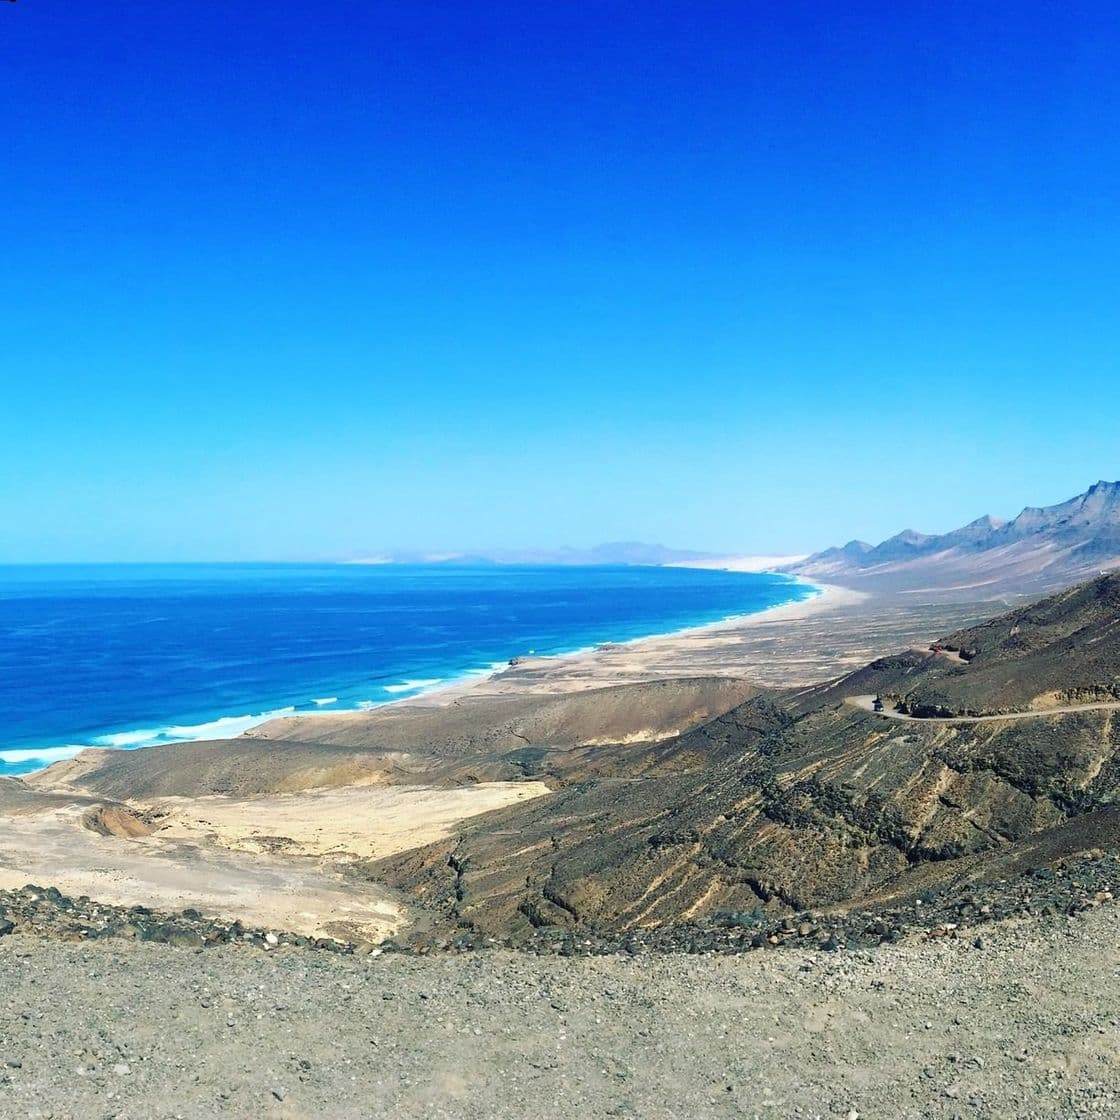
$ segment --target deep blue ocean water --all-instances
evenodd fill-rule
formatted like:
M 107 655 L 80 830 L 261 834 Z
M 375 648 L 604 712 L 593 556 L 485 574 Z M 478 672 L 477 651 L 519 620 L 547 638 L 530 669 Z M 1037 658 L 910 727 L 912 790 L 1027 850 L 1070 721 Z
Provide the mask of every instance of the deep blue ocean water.
M 0 566 L 0 775 L 29 772 L 88 745 L 133 747 L 238 734 L 265 715 L 288 711 L 354 709 L 406 698 L 475 673 L 489 673 L 517 655 L 558 653 L 707 623 L 808 597 L 814 589 L 782 576 L 654 567 L 491 567 L 487 566 L 232 565 Z

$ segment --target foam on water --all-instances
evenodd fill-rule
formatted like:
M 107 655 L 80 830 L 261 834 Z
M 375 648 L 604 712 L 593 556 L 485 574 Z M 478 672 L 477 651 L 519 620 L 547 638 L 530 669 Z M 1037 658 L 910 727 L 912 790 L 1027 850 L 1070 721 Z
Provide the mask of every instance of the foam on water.
M 134 749 L 178 742 L 190 742 L 237 737 L 250 729 L 270 720 L 294 714 L 296 710 L 295 706 L 287 706 L 260 713 L 219 717 L 213 720 L 193 725 L 170 725 L 160 728 L 127 730 L 94 737 L 91 743 L 86 745 L 121 749 Z
M 146 745 L 160 740 L 162 733 L 160 729 L 138 729 L 113 733 L 94 737 L 90 745 L 109 748 L 126 749 Z
M 87 743 L 0 750 L 0 771 L 18 774 L 44 768 L 55 762 L 73 758 L 84 750 L 92 748 L 130 750 L 178 743 L 233 738 L 269 720 L 295 714 L 295 706 L 286 706 L 261 713 L 222 717 L 195 725 L 170 725 L 160 728 L 132 729 L 95 736 Z
M 0 763 L 15 766 L 28 763 L 38 763 L 42 768 L 54 762 L 72 758 L 88 747 L 81 745 L 67 745 L 65 746 L 4 750 L 0 750 Z
M 443 678 L 429 678 L 409 680 L 393 685 L 383 686 L 383 691 L 394 695 L 409 692 L 416 692 L 433 688 L 443 682 Z

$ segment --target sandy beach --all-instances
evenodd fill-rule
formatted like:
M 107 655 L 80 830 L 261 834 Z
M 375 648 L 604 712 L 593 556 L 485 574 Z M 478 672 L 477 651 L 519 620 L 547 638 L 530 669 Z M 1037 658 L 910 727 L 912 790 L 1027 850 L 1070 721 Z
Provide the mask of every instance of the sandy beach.
M 550 793 L 542 782 L 482 783 L 460 788 L 364 786 L 244 798 L 214 796 L 134 799 L 128 809 L 94 809 L 97 799 L 72 798 L 70 802 L 17 806 L 0 795 L 0 864 L 0 889 L 16 889 L 29 882 L 47 883 L 73 895 L 90 895 L 109 905 L 141 905 L 172 911 L 190 907 L 208 914 L 230 914 L 248 922 L 315 936 L 358 937 L 375 942 L 395 933 L 405 922 L 406 906 L 386 892 L 342 874 L 349 863 L 383 857 L 442 839 L 467 818 Z
M 771 687 L 790 687 L 822 681 L 859 666 L 879 655 L 917 643 L 925 644 L 938 635 L 993 613 L 993 605 L 985 601 L 931 604 L 813 582 L 816 595 L 722 621 L 624 642 L 606 643 L 589 650 L 548 657 L 519 657 L 507 668 L 485 678 L 462 682 L 398 703 L 411 706 L 443 706 L 474 698 L 504 695 L 566 693 L 612 685 L 705 676 L 729 677 Z M 250 734 L 270 734 L 284 719 L 254 729 Z M 313 718 L 332 719 L 331 712 Z

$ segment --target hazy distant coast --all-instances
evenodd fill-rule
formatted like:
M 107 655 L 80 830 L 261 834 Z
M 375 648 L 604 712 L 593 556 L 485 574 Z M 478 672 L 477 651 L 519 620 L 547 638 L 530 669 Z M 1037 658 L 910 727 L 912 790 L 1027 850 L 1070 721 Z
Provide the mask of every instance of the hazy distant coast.
M 781 573 L 783 569 L 809 559 L 808 553 L 778 555 L 770 554 L 743 554 L 721 555 L 690 560 L 675 561 L 665 565 L 672 567 L 684 567 L 714 570 L 749 572 L 768 572 Z

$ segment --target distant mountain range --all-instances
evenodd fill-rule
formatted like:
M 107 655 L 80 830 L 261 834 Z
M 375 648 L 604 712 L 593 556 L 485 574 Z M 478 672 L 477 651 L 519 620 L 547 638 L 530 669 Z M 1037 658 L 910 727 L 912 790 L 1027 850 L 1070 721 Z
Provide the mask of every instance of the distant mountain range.
M 851 587 L 906 592 L 1035 593 L 1060 587 L 1120 567 L 1120 483 L 1100 481 L 1078 496 L 1052 507 L 1028 507 L 1008 522 L 987 515 L 951 532 L 931 536 L 908 529 L 875 546 L 859 540 L 815 554 L 785 569 L 793 574 Z
M 394 552 L 350 560 L 356 564 L 589 565 L 631 565 L 723 567 L 745 570 L 778 570 L 810 579 L 861 589 L 956 598 L 967 592 L 980 598 L 1045 593 L 1120 567 L 1120 483 L 1100 481 L 1078 496 L 1052 507 L 1028 507 L 1009 522 L 985 515 L 954 531 L 931 535 L 908 529 L 876 545 L 858 539 L 795 561 L 788 557 L 738 557 L 637 542 L 611 542 L 589 548 L 513 549 L 488 552 Z
M 356 564 L 434 563 L 494 565 L 647 565 L 664 566 L 714 562 L 720 558 L 714 554 L 697 551 L 673 549 L 661 545 L 638 542 L 613 542 L 583 549 L 566 546 L 554 549 L 501 550 L 483 553 L 457 552 L 394 552 L 379 556 L 350 560 Z

